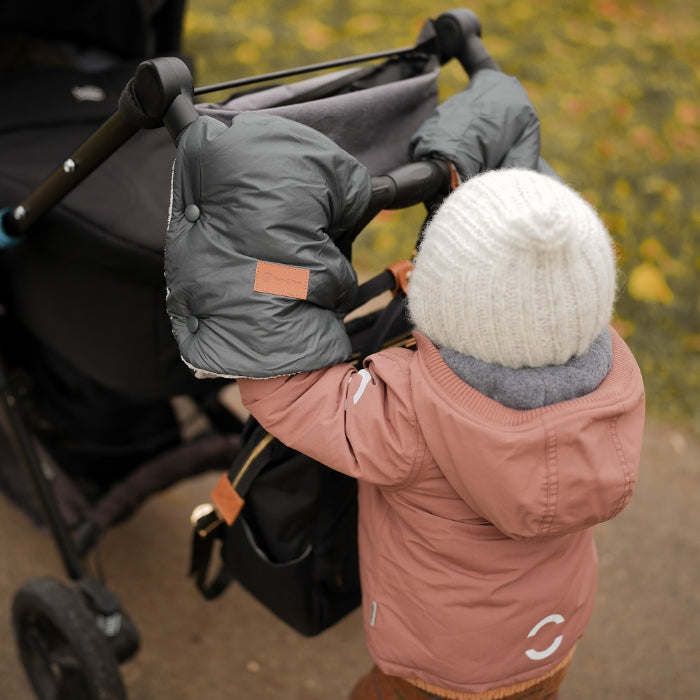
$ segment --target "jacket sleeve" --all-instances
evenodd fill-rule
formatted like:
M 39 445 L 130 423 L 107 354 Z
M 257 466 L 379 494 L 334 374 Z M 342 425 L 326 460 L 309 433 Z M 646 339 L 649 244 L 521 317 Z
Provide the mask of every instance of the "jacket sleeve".
M 173 169 L 171 209 L 165 248 L 166 306 L 182 358 L 199 376 L 268 377 L 315 369 L 349 359 L 350 345 L 342 320 L 358 293 L 355 271 L 334 242 L 353 228 L 366 209 L 371 195 L 371 179 L 363 165 L 329 139 L 310 127 L 283 118 L 259 113 L 237 114 L 229 128 L 211 117 L 200 116 L 180 136 Z
M 539 119 L 522 85 L 516 78 L 493 69 L 482 69 L 475 74 L 466 89 L 449 98 L 439 106 L 414 135 L 411 141 L 411 155 L 414 160 L 431 157 L 445 158 L 454 164 L 461 178 L 465 180 L 481 172 L 498 168 L 515 167 L 534 169 L 555 176 L 554 170 L 540 157 L 540 140 Z
M 417 424 L 407 375 L 395 372 L 403 360 L 401 354 L 411 351 L 391 351 L 370 357 L 364 369 L 357 371 L 352 365 L 344 364 L 313 372 L 263 380 L 238 380 L 242 401 L 251 413 L 268 431 L 287 445 L 336 470 L 361 480 L 386 488 L 405 486 L 416 474 L 426 456 L 425 443 Z

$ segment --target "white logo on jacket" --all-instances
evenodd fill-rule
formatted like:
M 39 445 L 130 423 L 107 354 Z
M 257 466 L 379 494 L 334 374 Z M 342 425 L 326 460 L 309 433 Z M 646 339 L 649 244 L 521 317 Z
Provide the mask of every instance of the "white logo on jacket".
M 531 648 L 524 652 L 531 660 L 542 660 L 552 655 L 559 647 L 563 640 L 563 635 L 559 635 L 554 640 L 550 646 L 541 651 Z M 530 631 L 527 636 L 531 638 L 537 635 L 540 630 L 547 624 L 552 623 L 559 625 L 563 623 L 565 619 L 561 614 L 552 614 L 539 621 Z
M 369 371 L 365 369 L 361 369 L 358 374 L 361 378 L 361 382 L 359 387 L 355 393 L 353 397 L 353 405 L 357 404 L 364 392 L 366 388 L 372 379 L 371 375 Z

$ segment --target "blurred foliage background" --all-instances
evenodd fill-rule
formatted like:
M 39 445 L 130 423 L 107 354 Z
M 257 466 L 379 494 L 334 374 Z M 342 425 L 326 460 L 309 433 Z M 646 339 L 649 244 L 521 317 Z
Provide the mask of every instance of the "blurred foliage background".
M 364 53 L 412 45 L 425 19 L 461 5 L 475 11 L 482 23 L 484 44 L 503 70 L 518 77 L 527 89 L 541 120 L 542 154 L 559 173 L 597 207 L 606 222 L 618 247 L 621 273 L 615 323 L 632 348 L 644 373 L 650 413 L 688 424 L 700 435 L 700 170 L 700 4 L 695 0 L 522 0 L 475 0 L 465 5 L 378 0 L 266 0 L 189 0 L 185 25 L 184 51 L 194 59 L 197 86 Z M 360 237 L 353 260 L 360 271 L 370 272 L 411 253 L 425 212 L 413 210 L 385 213 Z M 466 77 L 455 60 L 443 69 L 440 81 L 441 100 L 466 86 Z

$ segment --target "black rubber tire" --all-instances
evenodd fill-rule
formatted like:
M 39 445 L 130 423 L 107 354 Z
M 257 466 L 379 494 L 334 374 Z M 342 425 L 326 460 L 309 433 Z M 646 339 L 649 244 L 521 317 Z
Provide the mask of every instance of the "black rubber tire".
M 52 577 L 47 576 L 29 580 L 15 593 L 12 606 L 12 621 L 15 638 L 23 666 L 39 700 L 126 700 L 127 696 L 113 649 L 105 635 L 98 629 L 95 619 L 80 594 L 70 586 Z
M 115 637 L 108 637 L 108 641 L 119 664 L 123 663 L 131 658 L 136 654 L 140 647 L 140 635 L 138 629 L 132 620 L 123 609 L 121 612 L 121 628 Z

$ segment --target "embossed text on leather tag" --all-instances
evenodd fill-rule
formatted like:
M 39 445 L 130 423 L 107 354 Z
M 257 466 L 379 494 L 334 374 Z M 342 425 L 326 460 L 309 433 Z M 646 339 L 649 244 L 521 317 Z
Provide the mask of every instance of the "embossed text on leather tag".
M 262 261 L 257 261 L 254 291 L 304 300 L 307 298 L 310 270 Z

